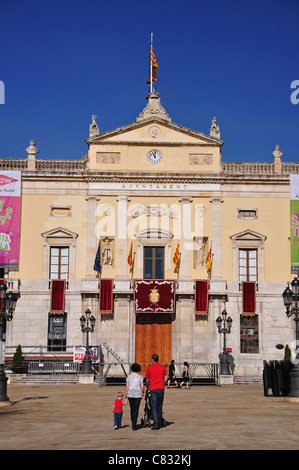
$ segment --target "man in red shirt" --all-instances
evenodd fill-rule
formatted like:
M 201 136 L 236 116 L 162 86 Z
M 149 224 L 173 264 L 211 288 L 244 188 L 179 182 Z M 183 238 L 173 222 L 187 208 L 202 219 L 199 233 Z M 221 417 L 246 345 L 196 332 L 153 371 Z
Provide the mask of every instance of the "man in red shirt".
M 150 388 L 150 401 L 153 417 L 153 425 L 151 429 L 157 430 L 163 426 L 162 409 L 163 409 L 164 393 L 165 383 L 167 379 L 167 373 L 166 369 L 164 365 L 158 363 L 160 357 L 156 354 L 152 354 L 152 364 L 147 368 L 145 376 L 146 380 L 146 386 Z

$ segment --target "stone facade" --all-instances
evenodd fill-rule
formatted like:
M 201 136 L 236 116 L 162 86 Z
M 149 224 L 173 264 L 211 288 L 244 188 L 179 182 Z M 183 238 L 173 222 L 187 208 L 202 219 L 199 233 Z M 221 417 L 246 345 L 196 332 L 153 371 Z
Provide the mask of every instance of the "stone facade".
M 218 362 L 218 356 L 222 349 L 223 338 L 217 331 L 216 320 L 225 306 L 233 321 L 232 331 L 227 340 L 235 362 L 235 375 L 261 375 L 264 360 L 282 358 L 282 353 L 276 348 L 276 344 L 291 345 L 294 340 L 294 320 L 286 317 L 281 294 L 291 276 L 289 231 L 290 173 L 299 173 L 299 164 L 283 162 L 282 153 L 276 145 L 273 163 L 239 163 L 221 162 L 220 130 L 214 117 L 209 134 L 204 134 L 173 123 L 160 102 L 159 93 L 148 94 L 148 103 L 134 123 L 101 134 L 94 115 L 87 140 L 89 154 L 78 160 L 44 160 L 37 157 L 38 149 L 30 142 L 27 159 L 0 159 L 1 170 L 18 169 L 22 171 L 22 198 L 20 260 L 18 271 L 4 271 L 8 284 L 20 295 L 13 321 L 7 327 L 6 354 L 10 355 L 19 343 L 26 352 L 48 349 L 51 285 L 50 267 L 51 247 L 68 248 L 68 272 L 65 297 L 66 326 L 64 347 L 54 353 L 60 357 L 71 358 L 73 347 L 86 343 L 79 324 L 80 317 L 88 307 L 96 318 L 96 327 L 91 339 L 93 345 L 108 344 L 124 362 L 135 362 L 136 318 L 132 280 L 144 278 L 144 247 L 162 247 L 164 255 L 164 279 L 176 279 L 176 309 L 171 321 L 171 357 L 177 362 Z M 240 288 L 239 253 L 241 249 L 257 251 L 256 295 L 257 345 L 253 351 L 241 351 L 242 307 L 242 292 Z M 209 308 L 206 316 L 195 316 L 195 279 L 209 279 Z M 113 314 L 101 314 L 99 307 L 99 277 L 113 279 Z M 212 246 L 213 258 L 212 272 L 209 278 L 205 262 L 195 262 L 200 244 L 204 240 L 206 250 Z M 105 239 L 109 249 L 109 261 L 102 263 L 100 277 L 93 269 L 98 243 L 103 248 Z M 179 273 L 175 272 L 172 259 L 178 242 L 180 246 L 181 259 Z M 135 256 L 133 279 L 127 261 L 131 242 Z M 147 157 L 152 149 L 159 151 L 161 156 L 159 163 L 151 163 Z

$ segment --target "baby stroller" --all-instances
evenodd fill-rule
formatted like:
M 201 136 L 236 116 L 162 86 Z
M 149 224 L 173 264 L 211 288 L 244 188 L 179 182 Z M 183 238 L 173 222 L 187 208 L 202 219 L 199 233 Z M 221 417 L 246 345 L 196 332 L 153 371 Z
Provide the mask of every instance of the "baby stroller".
M 144 427 L 148 427 L 152 426 L 153 416 L 152 417 L 152 412 L 150 404 L 150 393 L 149 389 L 146 390 L 145 399 L 144 413 L 144 417 L 145 418 L 141 419 L 141 426 Z
M 145 418 L 141 419 L 141 426 L 144 427 L 151 427 L 153 424 L 153 418 L 152 411 L 150 403 L 150 391 L 148 388 L 146 391 L 145 398 L 144 417 Z M 165 419 L 163 418 L 161 426 L 162 425 L 163 427 L 167 425 L 167 423 Z

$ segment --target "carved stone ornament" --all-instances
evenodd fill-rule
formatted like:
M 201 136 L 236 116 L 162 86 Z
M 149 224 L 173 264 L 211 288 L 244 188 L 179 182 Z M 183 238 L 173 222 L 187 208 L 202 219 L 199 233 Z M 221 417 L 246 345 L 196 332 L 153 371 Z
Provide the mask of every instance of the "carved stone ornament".
M 171 121 L 171 119 L 164 108 L 162 107 L 159 96 L 159 93 L 155 92 L 150 92 L 147 96 L 148 101 L 147 105 L 137 118 L 136 120 L 139 121 L 143 120 L 149 117 L 157 116 L 162 118 L 168 121 Z
M 215 137 L 219 139 L 220 139 L 220 129 L 218 125 L 216 123 L 216 118 L 215 116 L 212 120 L 212 124 L 209 133 L 210 136 Z
M 89 127 L 89 137 L 92 137 L 100 134 L 100 131 L 98 125 L 96 121 L 97 117 L 96 115 L 92 115 L 92 122 Z
M 39 151 L 37 147 L 35 146 L 35 142 L 34 140 L 30 140 L 30 146 L 26 148 L 26 152 L 30 155 L 37 155 L 35 154 L 39 153 Z

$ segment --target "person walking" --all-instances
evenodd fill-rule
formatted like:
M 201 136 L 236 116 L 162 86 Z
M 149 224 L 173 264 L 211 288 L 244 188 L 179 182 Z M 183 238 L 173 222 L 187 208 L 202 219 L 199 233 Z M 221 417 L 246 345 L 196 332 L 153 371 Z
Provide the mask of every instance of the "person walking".
M 173 382 L 175 383 L 176 387 L 178 387 L 178 385 L 175 374 L 175 369 L 174 360 L 172 360 L 170 365 L 169 366 L 169 372 L 168 379 L 167 388 L 170 388 L 170 383 Z
M 183 370 L 183 380 L 180 384 L 180 388 L 182 388 L 182 386 L 185 382 L 186 384 L 186 388 L 189 389 L 189 366 L 187 362 L 185 360 Z
M 140 365 L 138 363 L 134 363 L 131 367 L 131 372 L 128 376 L 126 380 L 126 398 L 129 400 L 131 417 L 132 429 L 135 430 L 137 429 L 137 422 L 140 403 L 142 398 L 144 398 L 144 389 L 143 376 L 139 374 L 141 369 Z
M 149 387 L 150 393 L 150 402 L 152 411 L 153 419 L 153 425 L 150 429 L 157 430 L 164 425 L 163 419 L 162 417 L 163 409 L 164 393 L 165 383 L 167 379 L 167 372 L 165 366 L 159 363 L 159 358 L 158 354 L 152 354 L 152 364 L 147 368 L 145 376 L 146 380 L 146 386 Z
M 114 405 L 112 409 L 112 413 L 114 413 L 114 429 L 118 429 L 121 427 L 121 423 L 123 414 L 123 410 L 122 406 L 126 404 L 127 403 L 127 399 L 125 400 L 123 400 L 123 396 L 124 396 L 122 392 L 118 392 L 118 394 L 117 398 L 114 402 Z

